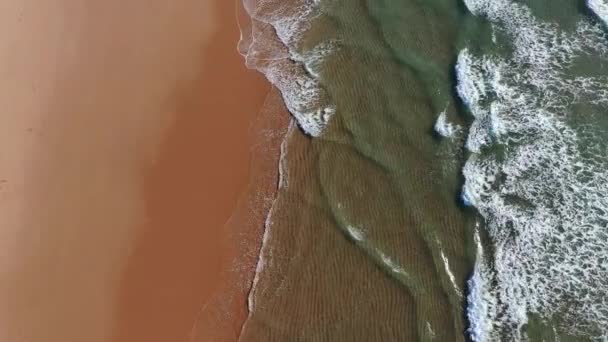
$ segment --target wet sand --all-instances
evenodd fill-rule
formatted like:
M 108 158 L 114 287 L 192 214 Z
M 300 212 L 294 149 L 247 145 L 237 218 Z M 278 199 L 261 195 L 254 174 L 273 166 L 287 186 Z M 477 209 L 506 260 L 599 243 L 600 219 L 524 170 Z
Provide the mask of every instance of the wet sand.
M 249 131 L 253 116 L 262 106 L 263 95 L 270 89 L 259 74 L 244 68 L 242 57 L 237 54 L 235 49 L 238 33 L 235 23 L 235 8 L 231 1 L 219 0 L 217 18 L 224 20 L 221 30 L 215 33 L 204 48 L 203 67 L 197 78 L 182 86 L 176 97 L 175 121 L 160 149 L 160 155 L 155 164 L 147 170 L 145 185 L 146 204 L 145 209 L 147 221 L 130 259 L 121 292 L 121 311 L 117 341 L 185 341 L 189 339 L 200 341 L 235 341 L 240 327 L 244 298 L 237 307 L 225 308 L 217 300 L 223 300 L 222 291 L 227 290 L 233 295 L 235 288 L 224 288 L 234 274 L 225 274 L 237 252 L 235 244 L 244 242 L 236 235 L 240 229 L 253 227 L 237 226 L 238 222 L 232 222 L 232 227 L 225 227 L 234 208 L 238 197 L 246 186 L 249 172 L 249 156 L 254 140 Z M 257 246 L 258 237 L 247 235 L 254 239 L 250 245 Z M 246 222 L 247 216 L 240 219 Z
M 259 74 L 246 70 L 235 48 L 238 37 L 233 1 L 92 1 L 62 0 L 60 4 L 34 0 L 6 4 L 1 12 L 0 63 L 0 106 L 0 256 L 0 340 L 21 342 L 88 341 L 170 342 L 189 341 L 195 330 L 197 340 L 205 341 L 210 325 L 201 324 L 201 309 L 219 293 L 227 282 L 224 271 L 237 250 L 234 228 L 224 228 L 239 197 L 247 185 L 252 137 L 248 129 L 270 88 Z M 226 314 L 236 321 L 230 336 L 238 329 L 239 319 Z

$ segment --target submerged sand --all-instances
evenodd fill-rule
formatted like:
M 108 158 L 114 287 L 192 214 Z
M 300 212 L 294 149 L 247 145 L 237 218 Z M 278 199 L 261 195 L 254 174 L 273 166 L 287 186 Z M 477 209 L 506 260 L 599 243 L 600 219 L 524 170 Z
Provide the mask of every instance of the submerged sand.
M 269 88 L 260 75 L 245 69 L 235 47 L 238 38 L 233 1 L 88 1 L 64 0 L 52 3 L 36 0 L 28 0 L 7 4 L 0 13 L 0 72 L 3 76 L 0 85 L 0 207 L 0 341 L 147 341 L 189 341 L 195 329 L 197 338 L 204 341 L 206 331 L 197 327 L 201 310 L 221 288 L 220 276 L 235 252 L 233 230 L 222 229 L 247 183 L 251 140 L 248 130 Z

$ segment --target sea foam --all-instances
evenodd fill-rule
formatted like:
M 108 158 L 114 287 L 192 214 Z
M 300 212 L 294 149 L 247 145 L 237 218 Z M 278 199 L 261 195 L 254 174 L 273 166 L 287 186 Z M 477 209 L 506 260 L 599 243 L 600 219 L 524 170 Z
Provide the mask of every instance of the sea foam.
M 581 19 L 573 32 L 562 31 L 557 25 L 537 19 L 525 5 L 510 0 L 464 0 L 472 14 L 486 18 L 512 44 L 512 53 L 506 56 L 476 55 L 465 48 L 459 55 L 456 68 L 459 95 L 474 117 L 466 145 L 472 153 L 463 170 L 465 181 L 462 195 L 465 203 L 475 206 L 481 215 L 492 246 L 490 255 L 486 254 L 477 231 L 475 239 L 478 251 L 475 269 L 469 283 L 468 307 L 469 331 L 473 341 L 512 341 L 527 340 L 525 328 L 532 313 L 561 334 L 604 340 L 608 338 L 608 244 L 608 163 L 607 146 L 602 137 L 608 133 L 598 125 L 577 123 L 604 115 L 608 107 L 608 83 L 604 75 L 575 75 L 575 69 L 585 56 L 607 59 L 608 44 L 601 28 Z
M 588 8 L 592 10 L 604 23 L 608 24 L 608 2 L 605 1 L 607 0 L 587 0 L 587 4 Z
M 240 47 L 241 53 L 245 56 L 247 66 L 258 70 L 264 74 L 268 80 L 280 90 L 288 109 L 296 119 L 299 125 L 306 134 L 315 137 L 320 136 L 336 110 L 328 94 L 319 82 L 319 76 L 324 59 L 335 50 L 335 42 L 330 39 L 319 43 L 312 47 L 302 48 L 300 43 L 311 28 L 311 24 L 320 14 L 320 1 L 294 0 L 290 1 L 268 0 L 245 0 L 245 8 L 252 19 L 251 36 L 246 42 L 245 46 Z
M 267 214 L 264 224 L 263 235 L 255 271 L 251 286 L 247 299 L 249 314 L 251 314 L 255 309 L 255 301 L 261 274 L 267 266 L 268 259 L 272 259 L 272 251 L 269 242 L 272 237 L 273 214 L 278 200 L 275 198 Z M 289 137 L 292 136 L 295 127 L 292 119 L 289 125 L 287 132 L 280 146 L 279 168 L 278 191 L 288 188 L 287 159 L 287 146 L 289 141 Z
M 437 133 L 442 136 L 447 138 L 454 137 L 461 129 L 461 127 L 448 121 L 447 114 L 447 110 L 440 113 L 436 121 L 434 128 Z

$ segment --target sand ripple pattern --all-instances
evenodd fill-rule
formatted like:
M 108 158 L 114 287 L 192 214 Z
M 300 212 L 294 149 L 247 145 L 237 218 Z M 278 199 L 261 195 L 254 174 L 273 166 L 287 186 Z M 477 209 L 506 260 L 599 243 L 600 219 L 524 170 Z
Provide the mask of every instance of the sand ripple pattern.
M 280 66 L 299 68 L 323 87 L 332 101 L 337 111 L 318 139 L 311 139 L 295 128 L 288 134 L 282 150 L 279 190 L 267 223 L 256 276 L 250 295 L 250 315 L 242 331 L 240 341 L 464 341 L 462 313 L 464 281 L 469 268 L 465 247 L 466 226 L 469 219 L 455 204 L 454 194 L 459 190 L 460 160 L 453 162 L 457 150 L 452 145 L 464 138 L 463 123 L 451 96 L 453 88 L 451 73 L 455 54 L 452 43 L 457 39 L 461 13 L 457 3 L 440 0 L 363 0 L 329 0 L 314 2 L 293 1 L 257 3 L 260 12 L 253 14 L 259 29 L 269 33 L 256 37 L 258 46 L 270 48 L 249 50 L 248 61 L 271 72 Z M 270 24 L 279 18 L 288 18 L 281 27 L 307 27 L 305 36 L 294 37 Z M 307 5 L 292 13 L 281 6 Z M 285 47 L 294 45 L 297 55 Z M 281 39 L 266 39 L 274 33 Z

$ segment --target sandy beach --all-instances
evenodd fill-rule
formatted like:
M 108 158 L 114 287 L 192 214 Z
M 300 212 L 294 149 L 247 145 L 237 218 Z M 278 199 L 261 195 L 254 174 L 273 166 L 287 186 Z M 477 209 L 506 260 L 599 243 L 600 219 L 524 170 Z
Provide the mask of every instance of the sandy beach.
M 131 1 L 65 0 L 52 3 L 36 0 L 6 3 L 0 13 L 0 74 L 0 222 L 0 340 L 22 342 L 88 341 L 163 342 L 191 341 L 195 329 L 196 339 L 204 342 L 210 325 L 196 326 L 205 305 L 222 289 L 221 274 L 235 256 L 234 229 L 223 228 L 248 184 L 252 136 L 249 129 L 270 88 L 261 75 L 246 69 L 236 50 L 238 35 L 233 1 Z M 216 336 L 233 336 L 240 322 L 229 333 Z

